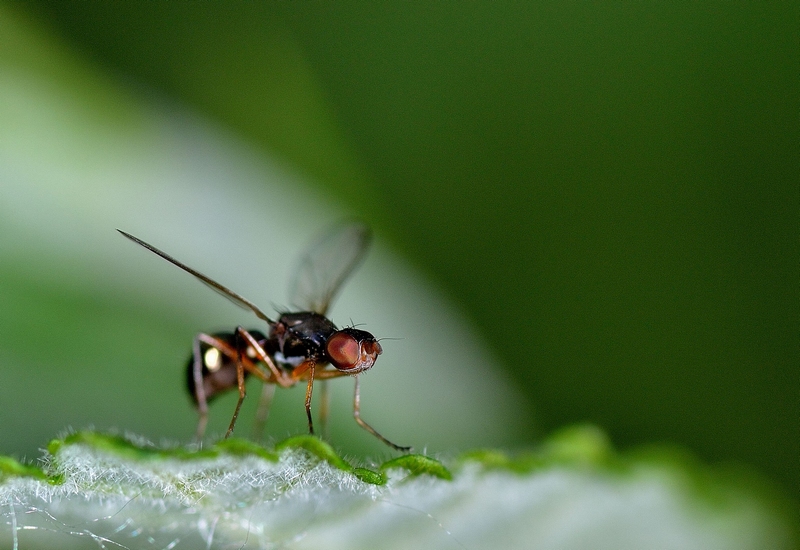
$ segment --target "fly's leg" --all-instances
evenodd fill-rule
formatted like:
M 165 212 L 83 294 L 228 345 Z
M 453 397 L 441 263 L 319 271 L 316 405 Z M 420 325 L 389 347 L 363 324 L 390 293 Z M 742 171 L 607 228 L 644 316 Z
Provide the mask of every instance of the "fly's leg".
M 202 332 L 195 337 L 192 348 L 192 359 L 191 374 L 194 387 L 194 396 L 200 418 L 197 424 L 196 440 L 201 444 L 208 420 L 208 401 L 209 395 L 206 389 L 203 378 L 204 355 L 202 352 L 201 343 L 217 350 L 230 361 L 235 361 L 236 367 L 236 386 L 239 391 L 239 399 L 225 437 L 227 438 L 232 433 L 245 396 L 244 377 L 245 370 L 266 384 L 277 384 L 285 388 L 293 385 L 296 381 L 291 378 L 277 367 L 272 359 L 259 344 L 257 340 L 251 334 L 241 327 L 237 327 L 235 334 L 235 345 L 231 344 L 214 336 Z M 253 353 L 246 356 L 242 355 L 243 346 L 240 338 L 248 343 L 243 349 L 251 348 Z M 215 388 L 214 393 L 228 389 L 226 388 Z M 256 364 L 261 363 L 267 367 L 268 371 Z
M 357 423 L 363 428 L 392 448 L 402 452 L 411 452 L 412 447 L 399 446 L 384 437 L 368 424 L 360 418 L 360 391 L 358 375 L 354 375 L 355 381 L 354 404 L 354 417 Z
M 241 354 L 241 347 L 237 341 L 234 347 L 227 342 L 207 333 L 200 333 L 194 338 L 193 347 L 192 377 L 194 385 L 194 394 L 200 416 L 196 435 L 198 442 L 201 442 L 206 428 L 208 417 L 208 397 L 204 383 L 202 373 L 204 362 L 204 356 L 202 352 L 201 343 L 217 350 L 228 359 L 236 361 L 237 369 L 237 386 L 240 392 L 240 398 L 243 398 L 244 386 L 244 369 L 266 383 L 272 380 L 248 358 L 244 359 Z M 229 435 L 235 421 L 241 403 L 239 403 L 230 428 L 228 434 Z
M 305 407 L 307 415 L 308 420 L 309 432 L 312 436 L 314 434 L 313 425 L 312 415 L 311 410 L 311 403 L 313 387 L 315 368 L 315 362 L 310 360 L 310 373 L 307 386 L 305 403 Z
M 237 370 L 237 383 L 239 391 L 239 398 L 230 424 L 225 436 L 226 439 L 232 434 L 243 401 L 245 396 L 244 375 L 244 368 L 239 341 L 239 337 L 247 342 L 248 346 L 252 348 L 258 360 L 266 365 L 270 372 L 269 378 L 260 370 L 252 366 L 247 370 L 255 374 L 266 383 L 275 383 L 283 387 L 291 387 L 295 382 L 282 371 L 278 368 L 272 359 L 254 337 L 244 327 L 238 326 L 235 333 L 237 341 L 236 348 Z M 251 364 L 248 358 L 248 366 Z
M 237 327 L 235 334 L 236 362 L 237 372 L 237 384 L 239 393 L 239 397 L 228 429 L 224 437 L 226 439 L 232 434 L 244 399 L 246 395 L 244 376 L 244 370 L 242 360 L 240 341 L 240 332 L 247 332 L 241 327 Z
M 294 382 L 306 377 L 308 378 L 306 393 L 305 406 L 310 434 L 314 435 L 312 414 L 311 411 L 312 395 L 316 363 L 313 359 L 308 359 L 296 367 L 291 373 L 291 378 Z
M 251 372 L 256 375 L 265 382 L 277 384 L 284 388 L 288 388 L 292 386 L 296 383 L 296 379 L 288 375 L 286 372 L 279 369 L 273 360 L 253 336 L 243 327 L 239 326 L 236 330 L 237 336 L 243 338 L 253 350 L 256 356 L 256 359 L 266 365 L 270 373 L 269 377 L 264 376 L 263 372 L 257 369 Z
M 269 415 L 271 404 L 275 389 L 275 385 L 266 383 L 264 383 L 262 389 L 253 429 L 253 439 L 257 442 L 262 441 L 264 429 Z
M 193 345 L 193 374 L 195 397 L 197 404 L 199 416 L 195 439 L 198 444 L 202 444 L 202 442 L 208 419 L 208 406 L 202 376 L 202 368 L 203 356 L 201 352 L 200 345 L 201 340 L 205 340 L 204 337 L 211 338 L 209 335 L 201 333 L 194 338 Z
M 330 408 L 330 388 L 327 380 L 323 379 L 320 382 L 319 417 L 321 436 L 323 440 L 329 440 L 328 420 Z

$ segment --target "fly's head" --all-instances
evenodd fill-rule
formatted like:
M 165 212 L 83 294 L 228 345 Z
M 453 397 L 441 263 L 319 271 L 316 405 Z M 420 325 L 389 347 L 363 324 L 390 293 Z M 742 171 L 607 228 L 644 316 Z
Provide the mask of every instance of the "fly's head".
M 326 351 L 331 364 L 338 370 L 350 374 L 357 374 L 371 368 L 382 351 L 381 346 L 371 333 L 353 328 L 345 328 L 334 333 L 328 340 L 326 346 Z

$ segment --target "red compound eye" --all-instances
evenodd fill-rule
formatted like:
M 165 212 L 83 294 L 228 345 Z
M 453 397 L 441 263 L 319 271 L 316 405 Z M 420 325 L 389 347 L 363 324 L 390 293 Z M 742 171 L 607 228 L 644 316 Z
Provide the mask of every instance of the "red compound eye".
M 352 336 L 343 332 L 339 332 L 331 337 L 327 343 L 327 351 L 333 366 L 339 370 L 351 370 L 359 364 L 360 360 L 360 343 Z

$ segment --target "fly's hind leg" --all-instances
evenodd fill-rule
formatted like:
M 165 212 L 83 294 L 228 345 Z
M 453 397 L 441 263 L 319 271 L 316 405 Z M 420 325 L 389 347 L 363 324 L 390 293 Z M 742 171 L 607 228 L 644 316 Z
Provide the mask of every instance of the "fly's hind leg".
M 196 402 L 199 416 L 195 438 L 197 443 L 201 446 L 207 423 L 208 417 L 208 405 L 202 375 L 203 357 L 200 346 L 200 341 L 206 341 L 205 338 L 211 338 L 208 334 L 201 333 L 194 338 L 193 345 L 193 362 L 192 373 L 194 385 L 194 398 Z

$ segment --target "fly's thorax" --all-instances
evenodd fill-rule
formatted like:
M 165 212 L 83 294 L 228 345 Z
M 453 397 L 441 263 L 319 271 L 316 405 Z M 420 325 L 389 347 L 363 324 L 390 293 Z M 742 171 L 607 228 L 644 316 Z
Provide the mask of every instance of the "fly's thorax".
M 327 318 L 317 313 L 311 312 L 298 312 L 294 313 L 284 313 L 272 326 L 270 332 L 270 339 L 273 343 L 275 348 L 274 358 L 286 368 L 293 368 L 307 359 L 313 359 L 320 363 L 325 362 L 325 347 L 328 340 L 337 330 L 336 326 Z

